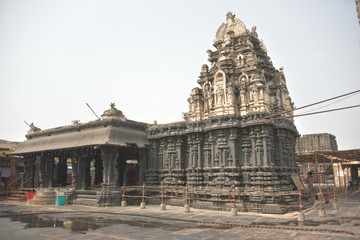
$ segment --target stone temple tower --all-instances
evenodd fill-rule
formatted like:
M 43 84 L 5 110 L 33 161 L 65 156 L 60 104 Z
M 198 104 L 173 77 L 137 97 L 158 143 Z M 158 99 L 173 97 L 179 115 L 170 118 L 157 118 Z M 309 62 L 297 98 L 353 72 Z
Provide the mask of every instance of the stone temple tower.
M 205 64 L 202 67 L 198 83 L 201 86 L 193 89 L 188 100 L 189 104 L 189 113 L 186 118 L 190 121 L 198 121 L 220 116 L 243 116 L 254 113 L 268 113 L 272 114 L 279 113 L 291 120 L 293 112 L 293 104 L 289 96 L 283 72 L 275 69 L 263 43 L 258 37 L 255 26 L 251 31 L 246 29 L 245 25 L 231 13 L 227 13 L 227 22 L 221 25 L 217 31 L 214 43 L 215 51 L 208 50 L 209 60 L 211 67 Z
M 255 26 L 249 31 L 245 25 L 230 12 L 226 15 L 226 21 L 217 30 L 214 42 L 215 51 L 208 50 L 210 66 L 204 64 L 197 82 L 199 86 L 192 89 L 188 99 L 189 109 L 184 121 L 160 125 L 151 125 L 148 129 L 148 136 L 150 143 L 149 159 L 145 179 L 148 184 L 162 184 L 176 186 L 188 184 L 194 187 L 204 187 L 214 189 L 229 189 L 232 184 L 238 187 L 245 195 L 244 200 L 250 204 L 261 203 L 261 212 L 283 212 L 287 209 L 281 206 L 296 202 L 297 198 L 276 197 L 272 193 L 287 193 L 298 192 L 290 176 L 299 172 L 295 164 L 295 146 L 298 133 L 293 122 L 293 111 L 294 107 L 288 92 L 283 71 L 275 69 L 263 43 L 258 37 Z M 215 197 L 205 194 L 207 198 Z

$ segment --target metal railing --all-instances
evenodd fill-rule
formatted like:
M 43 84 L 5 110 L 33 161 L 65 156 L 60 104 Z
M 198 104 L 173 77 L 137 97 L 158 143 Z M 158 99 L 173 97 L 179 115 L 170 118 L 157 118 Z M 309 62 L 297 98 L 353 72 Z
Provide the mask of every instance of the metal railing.
M 18 182 L 20 178 L 21 180 L 22 176 L 21 175 L 14 180 L 8 184 L 7 183 L 6 190 L 6 200 L 8 197 L 9 191 L 12 185 Z
M 126 199 L 134 198 L 141 199 L 141 203 L 145 203 L 145 199 L 158 199 L 163 204 L 165 204 L 166 200 L 178 200 L 185 205 L 190 205 L 196 201 L 204 202 L 221 203 L 230 204 L 232 208 L 236 208 L 236 204 L 242 204 L 242 206 L 258 208 L 262 206 L 275 206 L 280 207 L 293 208 L 301 210 L 304 207 L 302 202 L 304 193 L 298 191 L 291 193 L 272 193 L 252 194 L 241 192 L 234 184 L 227 190 L 203 188 L 199 188 L 189 187 L 189 185 L 183 186 L 148 186 L 144 184 L 140 186 L 127 186 L 125 185 L 121 187 L 121 191 L 122 201 L 126 201 Z M 266 198 L 273 197 L 283 198 L 287 196 L 292 197 L 291 202 L 296 202 L 296 204 L 278 204 L 266 203 Z M 257 198 L 257 200 L 248 200 L 252 198 Z M 140 196 L 134 194 L 141 192 Z M 311 194 L 307 194 L 308 197 Z M 205 196 L 211 196 L 210 198 Z
M 19 174 L 21 175 L 7 185 L 6 190 L 6 198 L 7 200 L 9 196 L 9 192 L 13 189 L 17 189 L 15 190 L 19 191 L 25 187 L 22 187 L 34 177 L 30 177 L 24 181 L 23 176 L 23 174 Z M 12 188 L 12 185 L 16 184 L 21 178 L 21 183 L 18 187 Z
M 253 211 L 257 209 L 259 211 L 264 207 L 280 207 L 289 208 L 300 213 L 304 212 L 307 207 L 310 210 L 314 199 L 318 200 L 314 206 L 318 206 L 324 212 L 324 205 L 332 202 L 335 209 L 337 209 L 337 201 L 341 198 L 346 198 L 347 192 L 342 193 L 343 189 L 332 186 L 331 187 L 327 186 L 327 189 L 314 189 L 310 192 L 300 191 L 300 187 L 291 193 L 277 193 L 269 192 L 257 194 L 254 194 L 243 192 L 233 184 L 229 189 L 224 190 L 220 189 L 198 188 L 187 186 L 166 186 L 162 185 L 158 186 L 148 185 L 142 184 L 144 185 L 130 186 L 123 185 L 121 188 L 121 196 L 126 205 L 126 199 L 141 199 L 141 206 L 145 206 L 145 199 L 159 199 L 159 201 L 163 206 L 166 203 L 175 205 L 180 203 L 181 205 L 188 206 L 193 205 L 193 207 L 200 202 L 215 203 L 224 203 L 221 208 L 224 209 L 237 209 L 237 205 L 245 211 Z M 274 203 L 265 202 L 269 200 L 275 200 Z M 170 200 L 177 200 L 178 202 L 170 202 Z M 307 204 L 305 201 L 311 199 Z
M 28 182 L 31 180 L 32 180 L 33 177 L 30 177 L 24 181 L 22 178 L 22 182 L 18 188 L 19 191 L 21 189 L 25 187 L 22 187 Z

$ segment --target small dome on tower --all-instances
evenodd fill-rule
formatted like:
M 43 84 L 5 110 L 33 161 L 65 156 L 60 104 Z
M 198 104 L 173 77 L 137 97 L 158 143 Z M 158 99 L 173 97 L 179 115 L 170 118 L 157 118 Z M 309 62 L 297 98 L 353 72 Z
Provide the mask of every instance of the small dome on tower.
M 226 16 L 226 23 L 224 23 L 218 28 L 214 42 L 222 41 L 226 39 L 231 37 L 235 37 L 243 34 L 247 32 L 245 24 L 242 21 L 237 18 L 235 18 L 235 14 L 228 12 Z
M 125 116 L 123 115 L 122 111 L 118 110 L 115 106 L 115 103 L 111 103 L 110 106 L 111 108 L 109 110 L 103 111 L 105 112 L 101 115 L 102 119 L 113 118 L 117 118 L 121 120 L 125 120 Z

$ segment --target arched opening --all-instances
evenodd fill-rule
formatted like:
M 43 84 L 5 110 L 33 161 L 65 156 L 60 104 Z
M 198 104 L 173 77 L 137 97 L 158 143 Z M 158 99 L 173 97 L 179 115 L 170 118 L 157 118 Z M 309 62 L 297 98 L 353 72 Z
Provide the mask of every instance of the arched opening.
M 217 84 L 216 85 L 220 84 L 223 83 L 224 79 L 224 77 L 223 73 L 219 72 L 218 72 L 215 77 L 216 81 Z
M 237 58 L 238 67 L 239 66 L 243 66 L 245 62 L 244 56 L 241 54 L 239 54 Z
M 227 32 L 227 35 L 231 37 L 234 37 L 235 36 L 235 32 L 231 30 Z
M 215 79 L 214 83 L 214 87 L 218 86 L 219 87 L 225 88 L 226 86 L 227 81 L 225 72 L 221 70 L 218 70 L 214 76 L 215 76 L 214 79 Z

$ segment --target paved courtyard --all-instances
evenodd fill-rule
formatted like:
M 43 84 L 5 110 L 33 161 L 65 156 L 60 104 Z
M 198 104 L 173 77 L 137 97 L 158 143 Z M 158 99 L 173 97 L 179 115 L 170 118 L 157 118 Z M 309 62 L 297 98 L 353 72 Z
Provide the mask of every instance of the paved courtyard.
M 240 213 L 236 216 L 231 216 L 230 212 L 222 212 L 196 209 L 192 208 L 190 213 L 185 213 L 183 207 L 167 206 L 166 211 L 161 211 L 159 206 L 147 205 L 145 209 L 141 209 L 137 206 L 98 208 L 99 207 L 76 206 L 72 205 L 66 206 L 36 206 L 18 202 L 0 201 L 0 239 L 34 239 L 38 240 L 47 239 L 172 239 L 318 239 L 360 239 L 360 190 L 345 199 L 339 202 L 339 210 L 333 210 L 332 204 L 325 204 L 326 217 L 319 217 L 319 207 L 314 207 L 305 213 L 306 222 L 302 224 L 297 223 L 297 213 L 290 213 L 282 215 L 247 213 Z

